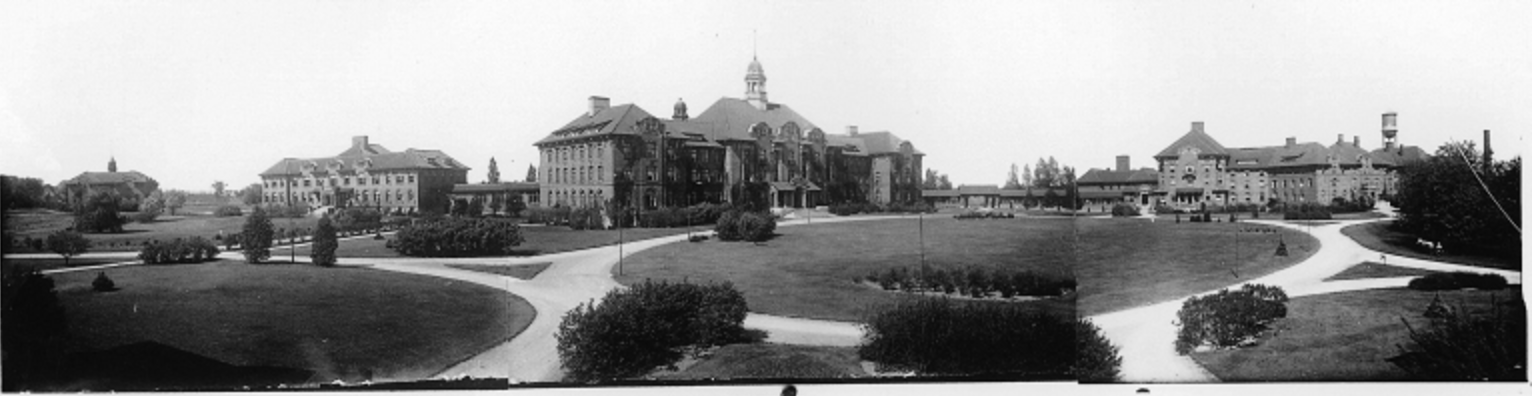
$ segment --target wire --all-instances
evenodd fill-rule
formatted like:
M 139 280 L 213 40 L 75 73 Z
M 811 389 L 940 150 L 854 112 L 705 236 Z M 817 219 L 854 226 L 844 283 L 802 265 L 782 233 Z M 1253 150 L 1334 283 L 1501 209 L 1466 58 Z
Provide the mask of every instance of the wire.
M 1455 150 L 1468 168 L 1470 172 L 1481 186 L 1494 204 L 1517 232 L 1521 235 L 1521 230 L 1519 226 L 1513 219 L 1490 190 L 1475 170 L 1471 163 L 1463 152 L 1465 150 Z

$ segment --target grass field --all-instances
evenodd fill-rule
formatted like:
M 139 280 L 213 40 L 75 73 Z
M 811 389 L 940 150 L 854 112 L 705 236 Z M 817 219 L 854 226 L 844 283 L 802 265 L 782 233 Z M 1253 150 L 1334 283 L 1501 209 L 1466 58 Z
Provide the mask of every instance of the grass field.
M 1382 264 L 1377 262 L 1369 261 L 1349 268 L 1324 280 L 1328 281 L 1379 278 L 1414 276 L 1420 276 L 1436 272 L 1430 271 Z
M 253 365 L 297 368 L 316 371 L 315 381 L 363 379 L 369 372 L 374 378 L 425 377 L 500 343 L 526 328 L 535 312 L 527 302 L 503 291 L 463 282 L 360 268 L 323 268 L 305 265 L 251 265 L 240 262 L 218 262 L 210 264 L 124 267 L 105 270 L 121 290 L 109 293 L 91 292 L 90 283 L 97 271 L 53 275 L 68 319 L 69 351 L 97 350 L 143 341 L 154 341 L 236 365 Z
M 514 265 L 487 265 L 465 264 L 446 264 L 447 267 L 471 271 L 482 272 L 511 277 L 524 280 L 530 280 L 549 267 L 552 263 L 534 263 L 536 264 Z
M 88 266 L 136 260 L 131 258 L 126 259 L 120 258 L 71 258 L 66 267 L 65 262 L 62 258 L 30 259 L 8 259 L 0 259 L 0 272 L 9 274 L 14 270 L 26 271 L 39 270 L 46 270 L 59 268 Z
M 1465 307 L 1469 312 L 1488 312 L 1492 294 L 1497 302 L 1512 304 L 1512 312 L 1524 312 L 1519 289 L 1509 289 L 1496 292 L 1467 290 L 1436 292 L 1424 292 L 1405 289 L 1385 289 L 1330 294 L 1296 298 L 1288 303 L 1288 317 L 1275 323 L 1274 328 L 1281 330 L 1256 346 L 1235 350 L 1194 353 L 1191 357 L 1223 381 L 1387 381 L 1410 380 L 1408 374 L 1384 359 L 1400 355 L 1397 345 L 1409 346 L 1412 342 L 1401 317 L 1419 330 L 1430 323 L 1421 314 L 1436 295 L 1446 304 Z
M 1349 226 L 1342 229 L 1342 233 L 1369 249 L 1407 257 L 1490 268 L 1520 270 L 1521 266 L 1521 257 L 1503 257 L 1477 256 L 1446 253 L 1435 255 L 1425 251 L 1416 244 L 1418 237 L 1393 230 L 1390 226 L 1391 222 L 1373 222 Z
M 615 278 L 621 283 L 630 285 L 646 279 L 701 282 L 731 281 L 744 294 L 751 311 L 786 316 L 851 321 L 859 321 L 868 306 L 901 298 L 923 298 L 904 293 L 890 292 L 853 283 L 853 279 L 866 276 L 870 271 L 900 266 L 918 268 L 921 261 L 919 224 L 913 219 L 821 224 L 778 228 L 779 236 L 763 244 L 711 240 L 700 243 L 671 243 L 635 254 L 623 262 L 623 274 Z M 988 268 L 1027 269 L 1054 274 L 1069 273 L 1074 252 L 1071 220 L 1067 219 L 960 220 L 936 218 L 924 221 L 926 262 L 934 268 L 959 268 L 969 266 Z M 1041 304 L 1072 313 L 1073 301 L 1045 300 Z
M 717 349 L 709 356 L 702 358 L 694 364 L 675 372 L 663 371 L 652 375 L 655 380 L 718 380 L 741 379 L 859 378 L 868 376 L 860 364 L 860 359 L 855 348 L 845 347 L 820 347 L 762 343 L 729 344 Z
M 616 244 L 619 237 L 617 230 L 572 230 L 567 227 L 559 226 L 550 227 L 540 226 L 527 227 L 523 226 L 521 230 L 525 242 L 512 250 L 512 256 L 533 256 L 585 249 Z M 386 240 L 377 240 L 370 238 L 364 238 L 342 241 L 337 248 L 337 257 L 386 258 L 406 257 L 386 247 L 387 238 L 393 237 L 385 235 Z M 640 228 L 622 230 L 622 240 L 633 241 L 687 233 L 687 228 Z M 309 246 L 299 246 L 296 251 L 296 255 L 305 257 L 310 253 Z M 273 248 L 273 256 L 284 256 L 288 254 L 285 247 Z M 693 231 L 710 231 L 710 227 L 693 227 Z
M 1276 227 L 1242 223 L 1179 223 L 1161 221 L 1151 222 L 1140 219 L 1080 219 L 1077 223 L 1080 233 L 1080 250 L 1076 272 L 1081 287 L 1078 305 L 1080 315 L 1092 315 L 1165 301 L 1170 299 L 1214 289 L 1267 274 L 1301 261 L 1318 249 L 1318 241 L 1302 232 Z M 1287 243 L 1289 256 L 1274 256 L 1280 238 Z M 1242 230 L 1266 230 L 1266 232 L 1235 232 Z
M 133 222 L 125 224 L 123 233 L 84 234 L 93 243 L 89 251 L 138 251 L 144 242 L 151 240 L 167 240 L 200 236 L 211 240 L 222 231 L 225 236 L 239 233 L 245 221 L 244 217 L 219 217 L 195 215 L 170 216 L 166 215 L 149 224 Z M 8 231 L 14 232 L 18 240 L 24 237 L 45 238 L 49 233 L 72 226 L 72 217 L 68 213 L 43 210 L 6 211 L 4 225 Z M 274 228 L 312 228 L 318 220 L 310 218 L 295 219 L 273 219 Z M 35 252 L 29 249 L 18 249 L 18 253 Z

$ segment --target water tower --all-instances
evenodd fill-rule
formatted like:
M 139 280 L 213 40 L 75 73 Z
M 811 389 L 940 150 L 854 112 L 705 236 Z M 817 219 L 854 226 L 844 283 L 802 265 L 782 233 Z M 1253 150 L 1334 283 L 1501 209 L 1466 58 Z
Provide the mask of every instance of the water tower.
M 1384 143 L 1384 147 L 1387 149 L 1391 149 L 1395 147 L 1397 143 L 1397 135 L 1398 131 L 1397 124 L 1397 114 L 1394 112 L 1387 112 L 1382 114 L 1382 132 Z

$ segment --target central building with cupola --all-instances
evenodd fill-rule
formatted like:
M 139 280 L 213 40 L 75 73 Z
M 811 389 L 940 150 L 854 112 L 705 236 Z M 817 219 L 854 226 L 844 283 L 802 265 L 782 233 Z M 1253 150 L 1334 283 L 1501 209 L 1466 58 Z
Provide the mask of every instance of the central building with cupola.
M 757 207 L 800 207 L 853 202 L 912 202 L 918 199 L 923 155 L 910 143 L 889 132 L 860 132 L 856 126 L 847 126 L 844 134 L 828 133 L 786 104 L 770 102 L 766 90 L 766 76 L 759 60 L 752 60 L 745 75 L 745 98 L 720 98 L 695 117 L 690 116 L 685 102 L 678 99 L 669 118 L 660 118 L 634 104 L 612 105 L 607 97 L 591 96 L 586 110 L 538 142 L 541 202 L 548 207 L 603 207 L 608 204 L 646 209 L 726 202 Z

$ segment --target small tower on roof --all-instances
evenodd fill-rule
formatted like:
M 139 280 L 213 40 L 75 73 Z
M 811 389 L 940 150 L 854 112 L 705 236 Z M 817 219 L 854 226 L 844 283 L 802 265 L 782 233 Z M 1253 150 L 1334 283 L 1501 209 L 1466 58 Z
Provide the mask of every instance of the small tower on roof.
M 117 172 L 117 165 L 114 156 L 110 158 L 108 166 L 108 172 L 114 173 Z
M 758 109 L 766 109 L 768 103 L 767 94 L 765 89 L 766 79 L 763 69 L 758 59 L 753 57 L 751 62 L 748 67 L 745 82 L 747 83 L 746 100 Z
M 674 120 L 686 120 L 690 118 L 687 112 L 687 106 L 682 99 L 678 98 L 678 100 L 674 106 L 674 112 L 672 118 Z

